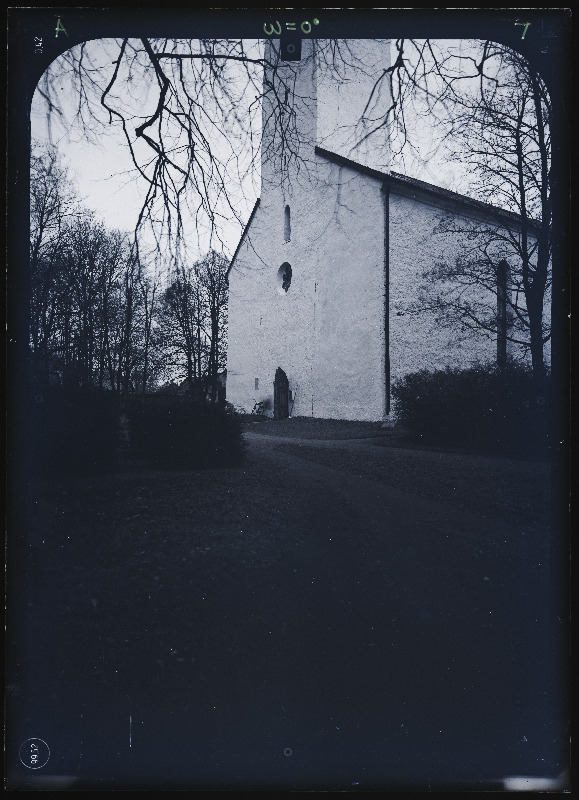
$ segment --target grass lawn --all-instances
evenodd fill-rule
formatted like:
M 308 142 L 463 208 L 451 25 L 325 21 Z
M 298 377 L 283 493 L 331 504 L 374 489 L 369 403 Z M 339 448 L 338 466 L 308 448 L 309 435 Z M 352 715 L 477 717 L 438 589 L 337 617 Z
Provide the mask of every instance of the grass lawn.
M 149 469 L 134 461 L 115 474 L 89 478 L 54 479 L 30 483 L 21 511 L 23 550 L 11 573 L 12 607 L 18 610 L 18 647 L 13 650 L 25 682 L 16 700 L 23 742 L 29 735 L 42 736 L 53 746 L 55 774 L 80 774 L 88 786 L 99 782 L 110 765 L 111 774 L 130 774 L 127 752 L 133 758 L 137 775 L 152 780 L 157 764 L 164 774 L 181 775 L 193 787 L 215 787 L 239 750 L 239 774 L 281 777 L 290 764 L 283 754 L 288 745 L 302 753 L 287 775 L 317 774 L 326 745 L 328 775 L 336 775 L 355 754 L 354 745 L 384 726 L 384 710 L 376 706 L 376 689 L 386 668 L 410 685 L 387 700 L 390 750 L 409 712 L 397 697 L 413 698 L 416 736 L 411 749 L 400 739 L 397 758 L 414 772 L 414 754 L 426 745 L 442 715 L 467 701 L 441 679 L 440 697 L 424 717 L 423 707 L 432 695 L 422 679 L 421 649 L 428 640 L 433 664 L 445 664 L 450 647 L 465 674 L 470 674 L 473 654 L 489 659 L 488 687 L 472 693 L 470 713 L 495 719 L 484 711 L 504 665 L 496 660 L 506 648 L 496 629 L 510 631 L 512 592 L 525 595 L 535 549 L 519 559 L 520 530 L 530 533 L 546 507 L 548 465 L 390 447 L 392 433 L 375 424 L 296 419 L 246 423 L 246 430 L 272 436 L 255 437 L 244 467 L 173 472 Z M 451 553 L 462 568 L 439 558 L 449 551 L 443 521 L 423 534 L 420 526 L 403 539 L 391 523 L 388 535 L 369 537 L 364 524 L 364 508 L 335 485 L 330 472 L 317 472 L 319 465 L 459 507 L 481 517 L 501 518 L 503 526 L 488 520 L 488 541 L 474 541 L 466 528 Z M 502 571 L 518 570 L 519 579 L 501 584 L 496 563 L 503 544 L 495 542 L 506 521 L 521 525 L 503 549 L 513 563 L 500 561 Z M 435 613 L 440 604 L 456 617 L 449 631 Z M 496 593 L 491 628 L 484 611 L 488 591 Z M 481 753 L 478 727 L 470 749 Z M 134 727 L 132 748 L 128 748 L 129 719 Z M 507 681 L 503 693 L 510 703 L 513 688 Z M 455 600 L 471 592 L 471 605 Z M 348 711 L 350 686 L 357 694 Z M 65 730 L 69 749 L 59 748 Z M 412 509 L 412 494 L 400 503 Z M 385 761 L 375 755 L 376 770 Z M 185 725 L 189 739 L 179 734 Z

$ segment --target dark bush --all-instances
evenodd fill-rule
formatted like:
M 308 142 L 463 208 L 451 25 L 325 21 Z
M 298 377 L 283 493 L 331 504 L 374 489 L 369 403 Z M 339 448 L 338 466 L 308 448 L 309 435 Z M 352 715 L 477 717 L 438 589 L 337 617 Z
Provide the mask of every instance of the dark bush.
M 234 415 L 228 414 L 221 408 L 213 404 L 192 401 L 189 397 L 153 395 L 145 397 L 132 397 L 128 407 L 131 455 L 158 467 L 181 469 L 239 465 L 243 462 L 244 446 L 240 422 Z
M 393 387 L 397 415 L 401 424 L 411 436 L 427 443 L 448 445 L 516 456 L 541 456 L 547 454 L 550 399 L 549 381 L 544 392 L 537 398 L 531 371 L 515 364 L 500 369 L 493 365 L 481 365 L 462 370 L 449 368 L 432 372 L 425 370 L 407 375 Z
M 26 459 L 31 473 L 39 477 L 80 476 L 106 473 L 114 470 L 117 463 L 119 443 L 119 400 L 110 392 L 94 390 L 66 389 L 62 387 L 50 387 L 31 397 L 26 421 L 28 445 Z

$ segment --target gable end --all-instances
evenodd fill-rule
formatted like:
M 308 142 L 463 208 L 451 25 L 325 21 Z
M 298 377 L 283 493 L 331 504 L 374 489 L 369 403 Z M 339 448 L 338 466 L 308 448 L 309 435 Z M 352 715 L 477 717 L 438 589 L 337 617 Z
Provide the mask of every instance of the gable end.
M 260 202 L 260 198 L 258 198 L 255 203 L 253 209 L 247 222 L 241 235 L 240 239 L 230 263 L 226 274 L 228 275 L 234 264 L 235 260 L 242 245 L 245 239 Z

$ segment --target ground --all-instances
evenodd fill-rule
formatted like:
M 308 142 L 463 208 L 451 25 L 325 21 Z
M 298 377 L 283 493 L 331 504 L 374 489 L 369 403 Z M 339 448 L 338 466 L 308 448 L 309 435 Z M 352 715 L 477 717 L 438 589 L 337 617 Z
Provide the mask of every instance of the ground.
M 26 552 L 12 596 L 18 622 L 13 650 L 20 678 L 8 686 L 13 746 L 30 737 L 42 737 L 51 747 L 51 760 L 38 776 L 14 767 L 12 781 L 44 788 L 159 785 L 188 788 L 365 788 L 488 786 L 509 775 L 556 776 L 564 769 L 554 608 L 553 533 L 549 525 L 549 465 L 408 447 L 398 435 L 375 424 L 288 420 L 245 424 L 248 459 L 243 468 L 172 472 L 151 471 L 136 463 L 114 476 L 31 484 L 26 502 Z

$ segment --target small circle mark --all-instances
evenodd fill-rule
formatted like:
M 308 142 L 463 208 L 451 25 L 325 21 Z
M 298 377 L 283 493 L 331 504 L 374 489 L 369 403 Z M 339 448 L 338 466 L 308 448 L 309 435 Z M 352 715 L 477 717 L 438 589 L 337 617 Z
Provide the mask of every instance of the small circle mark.
M 44 740 L 37 738 L 30 738 L 21 744 L 19 751 L 19 757 L 22 764 L 29 769 L 39 769 L 45 766 L 50 757 L 50 749 Z
M 288 757 L 293 755 L 293 751 L 292 749 L 288 747 L 289 748 L 285 748 L 283 752 L 284 752 L 284 756 Z

